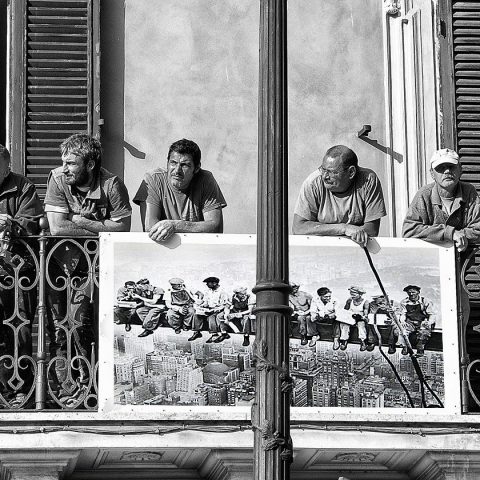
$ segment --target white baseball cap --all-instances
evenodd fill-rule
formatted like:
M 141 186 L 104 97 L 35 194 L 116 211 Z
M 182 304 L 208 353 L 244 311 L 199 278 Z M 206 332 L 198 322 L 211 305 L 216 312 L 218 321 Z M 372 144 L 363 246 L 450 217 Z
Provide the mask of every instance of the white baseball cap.
M 459 157 L 457 153 L 453 150 L 446 148 L 435 151 L 433 155 L 430 162 L 432 168 L 434 168 L 441 164 L 446 164 L 444 163 L 455 165 L 459 165 Z

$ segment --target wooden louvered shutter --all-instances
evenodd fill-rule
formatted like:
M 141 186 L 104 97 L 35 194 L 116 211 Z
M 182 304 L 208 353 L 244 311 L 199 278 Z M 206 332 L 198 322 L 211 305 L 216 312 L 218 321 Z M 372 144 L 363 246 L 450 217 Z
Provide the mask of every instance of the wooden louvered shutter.
M 463 170 L 462 180 L 472 183 L 480 192 L 480 2 L 452 1 L 452 8 L 453 18 L 452 25 L 455 78 L 456 121 L 457 147 L 462 162 Z
M 12 73 L 10 77 L 10 128 L 10 143 L 13 170 L 24 174 L 34 182 L 40 195 L 44 196 L 47 177 L 51 169 L 61 164 L 59 143 L 73 133 L 84 132 L 94 135 L 98 134 L 99 100 L 99 71 L 98 67 L 99 43 L 99 0 L 15 0 L 11 7 L 11 43 Z

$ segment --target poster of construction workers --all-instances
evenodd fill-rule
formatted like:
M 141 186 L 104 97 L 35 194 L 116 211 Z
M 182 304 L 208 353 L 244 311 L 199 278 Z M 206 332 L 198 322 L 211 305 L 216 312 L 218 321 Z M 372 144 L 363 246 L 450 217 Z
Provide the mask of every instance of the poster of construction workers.
M 290 236 L 290 260 L 289 327 L 290 374 L 293 378 L 292 407 L 309 407 L 322 412 L 340 409 L 367 411 L 454 411 L 459 407 L 456 389 L 448 389 L 448 378 L 458 374 L 458 352 L 450 340 L 458 337 L 456 294 L 446 295 L 456 287 L 453 249 L 433 245 L 414 239 L 373 239 L 366 249 L 345 238 L 327 238 Z M 256 266 L 255 235 L 177 235 L 175 241 L 162 245 L 141 234 L 106 234 L 101 237 L 101 247 L 112 266 L 101 273 L 101 303 L 106 319 L 101 327 L 108 338 L 114 376 L 111 395 L 116 406 L 168 407 L 249 407 L 255 398 L 256 334 L 255 270 Z

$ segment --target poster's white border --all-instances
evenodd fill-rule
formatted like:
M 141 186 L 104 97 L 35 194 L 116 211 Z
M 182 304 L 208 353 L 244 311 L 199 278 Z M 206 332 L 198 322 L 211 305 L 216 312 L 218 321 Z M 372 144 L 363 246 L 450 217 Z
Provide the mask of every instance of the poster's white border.
M 358 421 L 386 420 L 391 421 L 445 421 L 447 417 L 458 417 L 461 413 L 459 370 L 459 360 L 454 253 L 454 248 L 439 247 L 416 239 L 378 238 L 381 247 L 402 247 L 438 250 L 441 293 L 441 312 L 442 316 L 445 390 L 445 407 L 430 409 L 405 409 L 389 408 L 379 409 L 332 407 L 328 408 L 308 407 L 291 409 L 291 421 L 340 421 L 354 418 Z M 99 413 L 103 419 L 140 420 L 188 420 L 192 421 L 205 420 L 237 421 L 250 419 L 250 407 L 172 406 L 120 405 L 114 403 L 114 341 L 114 326 L 111 300 L 115 298 L 113 269 L 114 261 L 114 243 L 149 244 L 153 243 L 145 233 L 108 233 L 100 235 L 100 294 L 99 387 Z M 223 244 L 254 245 L 256 240 L 255 235 L 180 234 L 181 244 Z M 353 246 L 353 242 L 347 238 L 325 237 L 290 236 L 290 246 Z

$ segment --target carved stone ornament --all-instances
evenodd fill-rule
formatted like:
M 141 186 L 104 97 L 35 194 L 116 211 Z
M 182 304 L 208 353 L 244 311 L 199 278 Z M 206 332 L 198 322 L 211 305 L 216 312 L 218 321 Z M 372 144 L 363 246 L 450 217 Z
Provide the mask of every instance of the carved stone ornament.
M 386 13 L 390 15 L 395 15 L 399 13 L 400 9 L 399 0 L 384 0 L 384 8 Z
M 334 457 L 332 461 L 338 462 L 353 463 L 372 463 L 377 456 L 371 453 L 362 452 L 360 453 L 344 453 L 338 454 Z
M 161 453 L 146 451 L 140 451 L 138 452 L 124 452 L 120 459 L 123 462 L 155 462 L 159 461 L 162 457 Z

